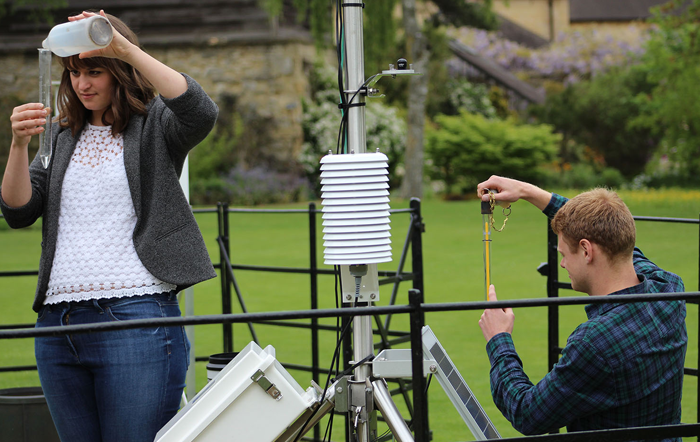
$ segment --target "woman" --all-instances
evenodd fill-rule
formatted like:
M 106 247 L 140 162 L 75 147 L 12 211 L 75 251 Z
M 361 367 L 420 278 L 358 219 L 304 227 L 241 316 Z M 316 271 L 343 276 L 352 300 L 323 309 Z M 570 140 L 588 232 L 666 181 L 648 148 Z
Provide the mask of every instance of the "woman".
M 27 148 L 31 137 L 40 133 L 50 110 L 38 102 L 16 107 L 11 118 L 13 137 L 7 165 L 0 190 L 0 207 L 10 227 L 25 227 L 43 217 L 43 239 L 38 283 L 33 309 L 39 313 L 36 328 L 181 315 L 175 294 L 183 288 L 216 276 L 196 223 L 178 180 L 187 154 L 213 127 L 219 110 L 194 80 L 169 68 L 140 49 L 136 36 L 122 21 L 101 11 L 114 26 L 114 39 L 108 47 L 60 59 L 63 69 L 58 102 L 59 116 L 52 129 L 53 158 L 48 169 L 43 169 L 38 155 L 29 166 Z M 41 384 L 59 435 L 63 441 L 153 441 L 157 431 L 177 413 L 187 371 L 189 344 L 182 327 L 163 327 L 36 338 L 35 351 Z M 68 19 L 77 21 L 95 14 L 86 12 Z

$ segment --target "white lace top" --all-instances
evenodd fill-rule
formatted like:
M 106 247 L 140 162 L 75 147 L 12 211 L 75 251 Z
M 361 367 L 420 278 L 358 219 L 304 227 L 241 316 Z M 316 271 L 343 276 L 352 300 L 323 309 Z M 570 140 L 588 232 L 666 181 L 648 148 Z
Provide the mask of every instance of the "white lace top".
M 154 277 L 141 262 L 134 248 L 132 234 L 137 220 L 127 180 L 123 157 L 123 139 L 121 135 L 114 137 L 111 132 L 111 126 L 88 126 L 80 136 L 66 172 L 62 189 L 56 250 L 45 300 L 45 304 L 54 304 L 60 302 L 123 297 L 165 292 L 176 289 L 175 285 L 163 282 Z

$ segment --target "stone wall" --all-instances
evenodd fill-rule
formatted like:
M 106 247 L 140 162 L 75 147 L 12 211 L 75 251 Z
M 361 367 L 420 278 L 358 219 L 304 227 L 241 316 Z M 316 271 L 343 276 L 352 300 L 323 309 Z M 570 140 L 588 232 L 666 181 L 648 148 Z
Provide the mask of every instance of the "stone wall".
M 219 106 L 221 112 L 219 130 L 232 130 L 233 113 L 243 122 L 244 134 L 239 134 L 241 142 L 239 159 L 249 166 L 265 163 L 276 168 L 281 168 L 295 161 L 300 151 L 302 142 L 302 100 L 309 97 L 308 72 L 316 56 L 316 50 L 311 43 L 299 41 L 246 45 L 235 44 L 181 45 L 144 45 L 146 51 L 176 70 L 187 73 L 198 81 Z M 0 53 L 0 97 L 14 96 L 25 102 L 38 101 L 38 54 L 32 51 Z M 51 74 L 54 80 L 60 80 L 61 68 L 55 56 Z
M 566 31 L 569 27 L 569 0 L 552 0 L 550 12 L 550 0 L 495 0 L 493 4 L 493 10 L 500 15 L 547 40 L 551 40 L 550 30 L 553 30 L 555 38 L 561 31 Z

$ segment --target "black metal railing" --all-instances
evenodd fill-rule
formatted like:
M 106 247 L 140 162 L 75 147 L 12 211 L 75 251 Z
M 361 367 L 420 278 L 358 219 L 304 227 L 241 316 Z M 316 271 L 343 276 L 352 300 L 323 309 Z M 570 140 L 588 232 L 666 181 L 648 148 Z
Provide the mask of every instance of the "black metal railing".
M 700 302 L 700 292 L 673 293 L 607 296 L 603 297 L 537 298 L 508 301 L 489 301 L 433 304 L 426 304 L 420 291 L 412 288 L 409 292 L 409 305 L 362 307 L 297 311 L 209 315 L 131 320 L 116 322 L 27 329 L 0 330 L 0 339 L 14 339 L 108 331 L 139 328 L 153 328 L 162 326 L 218 324 L 255 323 L 264 321 L 340 317 L 351 318 L 357 316 L 400 314 L 408 314 L 410 327 L 413 398 L 413 429 L 416 442 L 429 442 L 430 438 L 427 397 L 423 372 L 422 328 L 425 324 L 425 312 L 470 311 L 491 308 L 513 308 L 610 303 L 649 302 L 663 300 L 683 300 L 691 302 Z M 700 435 L 700 424 L 681 424 L 675 425 L 592 431 L 527 437 L 527 441 L 577 442 L 594 440 L 613 441 L 624 441 L 681 437 L 695 437 Z M 510 438 L 503 441 L 520 441 L 524 438 Z
M 243 314 L 249 314 L 242 291 L 237 280 L 235 271 L 242 271 L 309 274 L 310 309 L 314 310 L 318 309 L 318 275 L 335 275 L 334 269 L 319 268 L 317 254 L 318 243 L 317 234 L 317 217 L 321 212 L 312 201 L 306 209 L 277 209 L 231 208 L 225 203 L 219 203 L 215 209 L 193 209 L 194 214 L 215 214 L 217 218 L 217 243 L 220 261 L 213 266 L 219 270 L 222 314 L 233 314 L 233 294 Z M 281 267 L 248 265 L 232 263 L 230 242 L 231 234 L 229 218 L 233 214 L 258 214 L 307 215 L 309 267 Z M 390 305 L 395 305 L 400 284 L 409 281 L 413 282 L 413 288 L 423 292 L 422 237 L 424 226 L 422 221 L 420 200 L 413 198 L 408 209 L 391 209 L 390 214 L 400 214 L 405 213 L 409 215 L 409 224 L 396 271 L 378 271 L 380 285 L 393 284 Z M 311 336 L 311 366 L 285 361 L 281 362 L 283 366 L 297 370 L 311 372 L 313 381 L 319 384 L 321 373 L 329 373 L 320 366 L 319 335 L 321 331 L 335 332 L 336 327 L 320 326 L 317 318 L 313 316 L 308 324 L 293 323 L 276 320 L 270 320 L 260 323 L 267 325 L 309 329 Z M 383 323 L 378 313 L 374 315 L 377 328 L 372 332 L 380 336 L 380 341 L 374 346 L 381 350 L 410 340 L 408 331 L 390 330 L 391 313 L 388 313 Z M 233 323 L 222 322 L 223 345 L 222 352 L 229 353 L 234 351 L 234 337 Z M 412 385 L 400 380 L 395 394 L 401 394 L 411 415 L 413 410 L 408 393 Z M 0 367 L 0 372 L 36 370 L 36 365 Z M 0 277 L 19 276 L 36 276 L 38 271 L 0 272 Z M 15 325 L 0 325 L 0 330 L 33 328 L 35 324 L 17 324 Z M 346 368 L 352 358 L 351 342 L 346 341 L 344 347 L 345 362 Z M 260 344 L 253 321 L 248 321 L 247 327 L 253 341 Z M 410 273 L 403 270 L 409 257 L 409 252 L 412 266 Z M 208 361 L 209 355 L 195 356 L 195 362 Z M 315 439 L 320 439 L 319 429 L 314 429 Z
M 372 306 L 337 309 L 313 309 L 306 311 L 253 313 L 209 315 L 127 321 L 112 323 L 36 329 L 31 325 L 16 325 L 0 326 L 0 339 L 25 338 L 59 334 L 97 332 L 120 329 L 174 325 L 190 325 L 219 324 L 223 326 L 237 324 L 283 324 L 298 327 L 299 323 L 283 323 L 288 320 L 309 319 L 312 326 L 319 318 L 341 317 L 349 321 L 353 316 L 387 315 L 385 326 L 387 330 L 391 315 L 408 313 L 410 327 L 409 336 L 412 351 L 413 425 L 416 442 L 429 442 L 428 406 L 422 369 L 422 357 L 421 330 L 426 312 L 482 310 L 486 308 L 547 307 L 550 313 L 555 312 L 555 327 L 550 326 L 549 331 L 556 330 L 557 361 L 560 350 L 558 346 L 558 306 L 614 302 L 648 302 L 662 300 L 680 300 L 700 304 L 700 292 L 695 292 L 609 296 L 597 298 L 583 297 L 558 298 L 558 289 L 571 288 L 558 280 L 556 245 L 556 237 L 548 236 L 548 255 L 549 265 L 539 270 L 548 276 L 548 297 L 507 301 L 424 304 L 422 289 L 422 256 L 412 255 L 412 274 L 404 274 L 400 271 L 386 275 L 388 283 L 397 283 L 403 280 L 413 280 L 414 289 L 409 290 L 409 305 L 394 305 L 396 288 L 392 295 L 392 301 L 390 306 Z M 570 442 L 597 439 L 609 441 L 622 441 L 679 437 L 694 437 L 700 435 L 700 424 L 681 424 L 675 425 L 595 431 L 528 437 L 528 441 L 555 441 Z M 421 249 L 420 235 L 423 230 L 419 201 L 411 201 L 411 219 L 410 234 L 413 248 Z M 235 287 L 233 269 L 244 270 L 306 272 L 305 269 L 266 268 L 255 266 L 244 266 L 230 265 L 231 272 L 220 271 L 231 277 L 225 285 Z M 228 239 L 228 231 L 224 228 L 217 241 L 225 251 Z M 309 274 L 318 276 L 330 271 L 308 268 Z M 232 210 L 218 208 L 216 213 L 227 214 Z M 700 220 L 684 220 L 671 222 L 700 223 Z M 668 222 L 675 219 L 655 218 L 652 220 Z M 335 330 L 335 328 L 318 326 L 318 330 Z M 649 221 L 653 219 L 639 217 L 634 219 Z M 311 207 L 308 214 L 315 213 L 315 207 Z M 226 263 L 226 258 L 219 263 L 219 268 Z M 502 440 L 522 440 L 522 438 L 511 438 Z M 553 353 L 550 339 L 550 358 Z M 551 296 L 555 289 L 557 296 Z

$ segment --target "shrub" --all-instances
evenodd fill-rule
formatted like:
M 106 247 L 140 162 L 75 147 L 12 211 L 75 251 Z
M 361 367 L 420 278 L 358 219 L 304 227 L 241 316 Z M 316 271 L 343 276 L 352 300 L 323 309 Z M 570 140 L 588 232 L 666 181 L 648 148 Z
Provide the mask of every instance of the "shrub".
M 596 187 L 620 188 L 625 184 L 625 180 L 622 174 L 616 169 L 608 167 L 600 169 L 588 163 L 567 164 L 562 168 L 550 168 L 542 181 L 542 185 L 547 188 L 584 189 L 590 189 Z
M 444 113 L 448 115 L 456 115 L 463 111 L 482 115 L 487 118 L 492 119 L 498 116 L 497 111 L 490 99 L 489 89 L 483 84 L 475 83 L 465 80 L 451 80 L 448 85 L 449 94 L 447 98 L 446 108 Z
M 235 153 L 235 149 L 242 132 L 242 124 L 239 118 L 234 118 L 235 123 L 235 135 L 231 135 L 228 131 L 222 130 L 220 126 L 216 126 L 208 135 L 190 154 L 189 172 L 191 181 L 206 181 L 226 173 L 232 165 L 236 163 Z
M 443 181 L 447 195 L 457 193 L 463 195 L 473 193 L 477 183 L 494 174 L 504 174 L 514 178 L 536 183 L 540 182 L 545 176 L 543 166 L 554 159 L 561 136 L 553 133 L 550 125 L 519 125 L 511 120 L 489 120 L 480 115 L 469 114 L 464 112 L 457 116 L 437 116 L 435 126 L 426 130 L 426 152 L 429 159 L 427 168 L 429 176 L 433 179 Z
M 220 201 L 224 201 L 234 205 L 255 205 L 304 201 L 308 199 L 310 191 L 310 186 L 307 180 L 292 173 L 284 173 L 276 172 L 259 167 L 247 170 L 240 166 L 236 166 L 225 175 L 220 177 L 216 176 L 196 181 L 192 187 L 193 195 L 197 195 L 197 204 L 214 204 Z
M 337 85 L 333 85 L 332 76 L 337 74 L 333 71 L 317 66 L 311 78 L 314 89 L 315 103 L 304 103 L 304 113 L 302 125 L 304 133 L 304 142 L 300 159 L 307 177 L 317 195 L 320 195 L 320 159 L 331 151 L 335 153 L 338 140 L 338 132 L 341 119 L 341 114 L 337 107 L 338 97 Z M 366 145 L 367 152 L 379 151 L 388 156 L 389 186 L 396 189 L 401 183 L 401 173 L 397 166 L 402 162 L 406 136 L 406 127 L 405 122 L 392 107 L 387 106 L 376 100 L 370 99 L 365 107 Z

